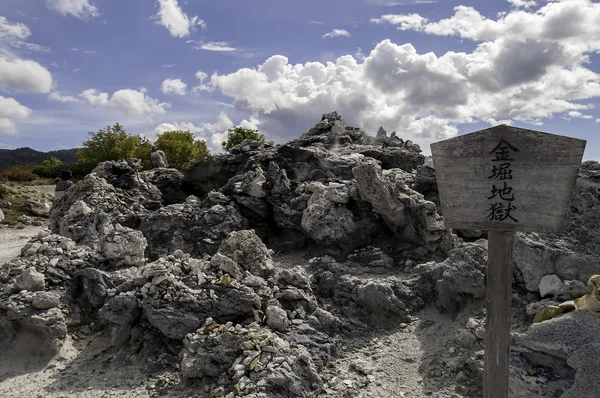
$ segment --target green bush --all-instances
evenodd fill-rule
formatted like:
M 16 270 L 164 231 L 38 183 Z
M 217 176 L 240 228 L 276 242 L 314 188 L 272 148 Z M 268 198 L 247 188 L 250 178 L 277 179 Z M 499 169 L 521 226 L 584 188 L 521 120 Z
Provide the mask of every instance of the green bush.
M 195 139 L 192 133 L 188 131 L 175 130 L 177 131 L 168 131 L 158 135 L 157 139 L 154 145 L 155 149 L 164 151 L 170 167 L 181 170 L 186 167 L 209 155 L 207 147 L 206 141 L 199 139 Z
M 3 199 L 7 197 L 10 192 L 8 188 L 5 185 L 1 184 L 0 185 L 0 199 Z
M 76 174 L 85 175 L 92 171 L 98 164 L 104 161 L 113 161 L 131 158 L 136 158 L 141 159 L 143 168 L 147 169 L 151 167 L 151 161 L 150 156 L 152 149 L 152 145 L 147 138 L 141 136 L 128 134 L 120 124 L 118 122 L 113 126 L 108 126 L 104 129 L 100 129 L 97 133 L 93 132 L 89 133 L 90 139 L 82 143 L 84 147 L 77 150 L 77 160 L 75 166 L 72 171 Z
M 241 127 L 235 127 L 228 130 L 228 134 L 227 141 L 222 142 L 222 147 L 226 150 L 230 150 L 233 146 L 238 145 L 243 141 L 247 139 L 259 141 L 264 142 L 265 138 L 263 134 L 259 134 L 257 130 L 249 129 Z
M 32 172 L 33 166 L 15 166 L 1 173 L 0 175 L 9 181 L 24 182 L 34 181 L 40 177 Z
M 60 177 L 62 171 L 69 168 L 69 165 L 64 164 L 58 159 L 52 156 L 51 159 L 43 161 L 32 170 L 33 173 L 43 178 L 55 178 Z

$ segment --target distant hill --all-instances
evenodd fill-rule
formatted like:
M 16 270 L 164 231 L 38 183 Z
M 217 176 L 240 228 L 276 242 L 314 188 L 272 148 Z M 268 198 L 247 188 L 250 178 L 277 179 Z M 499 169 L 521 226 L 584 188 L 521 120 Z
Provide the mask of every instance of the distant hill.
M 52 157 L 60 159 L 63 163 L 74 164 L 76 160 L 76 154 L 77 148 L 44 152 L 38 151 L 27 147 L 10 150 L 6 149 L 0 149 L 0 172 L 8 169 L 14 166 L 21 166 L 29 164 L 37 164 Z

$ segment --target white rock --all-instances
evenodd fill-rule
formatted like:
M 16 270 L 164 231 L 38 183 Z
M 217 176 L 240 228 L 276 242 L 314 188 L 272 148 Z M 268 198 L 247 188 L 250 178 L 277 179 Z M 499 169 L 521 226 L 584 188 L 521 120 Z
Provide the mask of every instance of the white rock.
M 557 275 L 553 274 L 551 275 L 547 275 L 542 278 L 539 287 L 540 295 L 542 298 L 549 295 L 556 295 L 562 287 L 563 283 Z
M 287 313 L 282 309 L 276 306 L 269 306 L 266 310 L 266 321 L 268 326 L 276 330 L 281 331 L 285 331 L 289 325 L 288 320 Z

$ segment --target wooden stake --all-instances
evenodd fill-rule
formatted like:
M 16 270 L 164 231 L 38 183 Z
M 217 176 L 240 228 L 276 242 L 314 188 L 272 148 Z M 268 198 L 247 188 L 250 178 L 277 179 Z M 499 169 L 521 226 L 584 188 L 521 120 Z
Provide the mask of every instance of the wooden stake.
M 484 398 L 508 398 L 509 362 L 509 341 L 510 341 L 512 270 L 514 239 L 514 232 L 498 231 L 488 231 L 488 262 L 486 284 L 486 315 L 484 373 Z

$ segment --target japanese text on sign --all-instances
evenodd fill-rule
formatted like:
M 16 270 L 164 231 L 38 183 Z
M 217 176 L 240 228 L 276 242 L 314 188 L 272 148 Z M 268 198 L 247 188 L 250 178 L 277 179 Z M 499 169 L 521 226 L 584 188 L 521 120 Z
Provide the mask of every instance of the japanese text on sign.
M 512 157 L 513 152 L 520 151 L 502 138 L 498 144 L 489 154 L 494 154 L 494 158 L 491 159 L 492 165 L 491 173 L 488 177 L 493 183 L 491 191 L 491 196 L 487 199 L 491 201 L 488 211 L 487 218 L 491 221 L 503 221 L 509 219 L 514 222 L 518 222 L 513 213 L 517 208 L 514 204 L 515 196 L 510 183 L 513 179 L 513 176 L 510 162 L 515 161 Z

